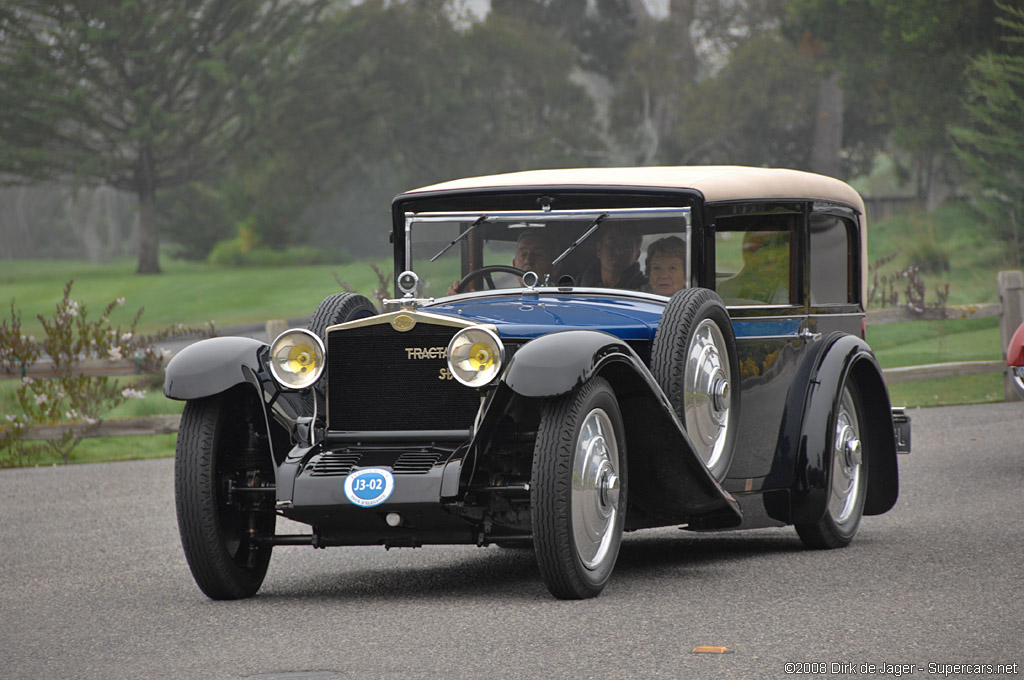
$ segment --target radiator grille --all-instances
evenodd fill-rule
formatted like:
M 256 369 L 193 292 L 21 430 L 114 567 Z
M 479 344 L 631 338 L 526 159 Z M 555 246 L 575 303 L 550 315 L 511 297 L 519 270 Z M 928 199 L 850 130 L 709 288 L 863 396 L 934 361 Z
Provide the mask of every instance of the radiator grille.
M 312 476 L 346 476 L 359 467 L 365 467 L 369 465 L 390 467 L 394 474 L 426 474 L 441 461 L 442 456 L 451 452 L 434 449 L 419 449 L 400 453 L 373 451 L 365 454 L 361 451 L 344 450 L 334 451 L 326 451 L 311 460 L 307 472 Z
M 423 351 L 446 347 L 457 328 L 422 322 L 407 332 L 397 332 L 388 323 L 333 331 L 328 336 L 328 426 L 330 430 L 367 431 L 440 430 L 470 429 L 479 406 L 480 396 L 477 390 L 463 386 L 453 379 L 442 379 L 447 366 L 443 351 L 430 353 Z
M 394 464 L 392 469 L 395 474 L 426 474 L 440 459 L 442 455 L 438 452 L 408 452 L 401 455 Z
M 314 476 L 344 476 L 350 473 L 354 466 L 358 464 L 361 458 L 361 453 L 329 451 L 322 454 L 314 461 L 310 467 L 310 474 Z

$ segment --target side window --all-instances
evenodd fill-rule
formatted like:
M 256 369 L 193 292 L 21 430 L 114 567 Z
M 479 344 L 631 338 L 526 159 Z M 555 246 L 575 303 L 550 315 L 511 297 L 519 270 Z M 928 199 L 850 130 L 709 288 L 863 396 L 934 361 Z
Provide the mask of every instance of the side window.
M 715 247 L 716 290 L 727 305 L 773 305 L 790 304 L 795 301 L 796 287 L 792 284 L 793 241 L 793 220 L 791 216 L 767 216 L 755 219 L 748 216 L 731 220 L 720 220 L 716 226 Z
M 853 272 L 855 263 L 853 238 L 856 232 L 851 222 L 838 216 L 814 212 L 811 217 L 810 226 L 810 293 L 812 305 L 843 304 L 855 301 Z

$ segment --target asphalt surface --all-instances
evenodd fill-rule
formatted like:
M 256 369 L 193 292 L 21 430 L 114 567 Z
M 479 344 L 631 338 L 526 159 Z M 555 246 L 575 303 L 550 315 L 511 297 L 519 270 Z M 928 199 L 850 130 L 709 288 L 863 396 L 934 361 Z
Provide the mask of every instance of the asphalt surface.
M 890 514 L 866 519 L 850 548 L 827 552 L 803 550 L 792 529 L 701 535 L 670 529 L 628 535 L 611 583 L 599 599 L 565 603 L 549 597 L 529 551 L 468 547 L 314 549 L 277 548 L 262 592 L 248 601 L 210 602 L 194 586 L 180 548 L 173 504 L 173 461 L 166 460 L 0 471 L 0 678 L 188 678 L 333 680 L 337 678 L 591 678 L 978 677 L 999 677 L 997 664 L 1016 664 L 1016 674 L 1024 674 L 1024 403 L 911 411 L 915 452 L 900 458 L 901 499 Z M 727 654 L 693 654 L 698 645 L 725 646 Z

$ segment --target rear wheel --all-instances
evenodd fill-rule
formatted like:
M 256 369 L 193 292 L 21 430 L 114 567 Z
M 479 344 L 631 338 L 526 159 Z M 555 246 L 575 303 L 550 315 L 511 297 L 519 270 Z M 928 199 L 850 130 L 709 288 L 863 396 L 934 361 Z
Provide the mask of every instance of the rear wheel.
M 821 549 L 833 549 L 848 545 L 854 537 L 859 527 L 865 503 L 868 468 L 868 457 L 862 449 L 864 431 L 860 398 L 855 384 L 847 381 L 842 389 L 832 433 L 830 450 L 831 480 L 827 510 L 818 522 L 794 525 L 805 547 Z
M 602 591 L 611 575 L 620 548 L 626 505 L 626 454 L 622 420 L 617 400 L 609 384 L 603 378 L 594 378 L 569 395 L 547 402 L 543 407 L 534 453 L 531 489 L 531 508 L 535 550 L 542 576 L 551 593 L 561 599 L 582 599 L 596 596 Z
M 236 389 L 213 397 L 187 402 L 181 419 L 175 461 L 175 497 L 180 536 L 187 561 L 197 585 L 212 600 L 249 598 L 259 590 L 268 568 L 273 546 L 260 540 L 274 536 L 276 521 L 273 490 L 274 480 L 266 437 L 260 437 L 253 419 L 254 400 Z

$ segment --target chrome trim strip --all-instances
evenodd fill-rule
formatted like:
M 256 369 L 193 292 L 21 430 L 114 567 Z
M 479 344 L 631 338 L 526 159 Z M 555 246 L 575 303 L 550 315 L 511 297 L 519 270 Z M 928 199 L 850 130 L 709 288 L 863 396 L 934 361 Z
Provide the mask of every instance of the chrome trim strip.
M 777 341 L 802 341 L 805 339 L 798 333 L 792 333 L 794 334 L 780 335 L 748 336 L 736 336 L 736 342 L 754 342 Z
M 472 430 L 411 430 L 407 431 L 328 431 L 325 436 L 327 444 L 338 443 L 424 442 L 443 441 L 468 441 L 472 435 Z
M 325 332 L 329 334 L 333 332 L 378 325 L 390 325 L 392 320 L 397 316 L 404 315 L 411 317 L 418 323 L 426 323 L 457 328 L 462 328 L 474 326 L 481 326 L 497 333 L 496 325 L 482 324 L 473 321 L 458 319 L 447 315 L 433 314 L 417 310 L 400 310 L 334 325 L 328 327 Z
M 684 217 L 691 213 L 691 207 L 659 207 L 655 208 L 581 209 L 576 210 L 526 211 L 473 211 L 405 213 L 408 231 L 409 222 L 449 222 L 461 219 L 477 218 L 486 215 L 485 222 L 493 222 L 510 219 L 591 219 L 606 212 L 609 216 L 622 215 L 629 216 Z
M 487 297 L 526 297 L 537 298 L 541 294 L 555 296 L 563 296 L 569 294 L 576 294 L 595 295 L 603 297 L 623 297 L 636 298 L 664 304 L 668 301 L 669 297 L 647 292 L 618 289 L 582 287 L 561 288 L 554 286 L 547 286 L 535 288 L 512 288 L 464 293 L 456 295 L 436 298 L 430 305 L 451 304 L 460 300 Z

